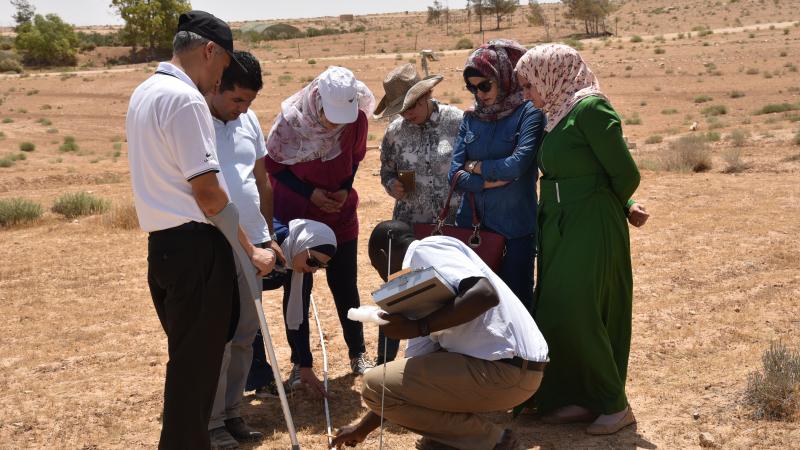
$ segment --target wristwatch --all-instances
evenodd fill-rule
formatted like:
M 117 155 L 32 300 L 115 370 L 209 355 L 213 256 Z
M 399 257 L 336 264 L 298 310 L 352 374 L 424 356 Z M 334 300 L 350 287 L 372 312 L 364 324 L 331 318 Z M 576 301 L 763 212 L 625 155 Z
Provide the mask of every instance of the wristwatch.
M 478 162 L 477 160 L 472 160 L 474 161 L 469 161 L 466 167 L 467 172 L 472 173 L 474 173 L 474 170 Z
M 419 334 L 420 332 L 420 337 L 424 337 L 430 335 L 430 332 L 429 325 L 426 319 L 423 318 L 416 321 L 418 326 Z

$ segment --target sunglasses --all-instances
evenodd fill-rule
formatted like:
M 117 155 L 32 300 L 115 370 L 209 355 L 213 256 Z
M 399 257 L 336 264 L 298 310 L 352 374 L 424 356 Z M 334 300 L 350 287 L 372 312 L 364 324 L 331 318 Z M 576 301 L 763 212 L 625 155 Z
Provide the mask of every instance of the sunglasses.
M 306 261 L 306 265 L 313 268 L 319 268 L 324 269 L 328 267 L 328 264 L 321 261 L 320 261 L 316 258 L 310 253 L 310 249 L 307 249 L 307 252 L 308 256 Z
M 474 95 L 480 90 L 482 92 L 487 93 L 491 90 L 493 82 L 492 80 L 485 80 L 475 85 L 468 82 L 466 84 L 466 89 Z

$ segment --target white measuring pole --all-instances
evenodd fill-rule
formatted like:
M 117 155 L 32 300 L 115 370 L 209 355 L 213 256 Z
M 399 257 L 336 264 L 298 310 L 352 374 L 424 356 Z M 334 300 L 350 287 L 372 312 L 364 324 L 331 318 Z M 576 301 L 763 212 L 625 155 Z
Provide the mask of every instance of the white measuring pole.
M 326 433 L 328 441 L 328 448 L 331 448 L 332 444 L 332 431 L 330 413 L 329 404 L 327 396 L 328 392 L 328 360 L 323 331 L 321 325 L 318 314 L 313 295 L 310 295 L 310 300 L 320 340 L 322 354 L 323 356 L 323 382 L 326 395 L 323 396 L 324 404 L 324 410 L 326 421 Z
M 265 350 L 270 360 L 277 387 L 293 450 L 299 450 L 300 448 L 286 395 L 278 367 L 278 363 L 274 350 L 262 304 L 262 293 L 260 279 L 257 275 L 256 269 L 238 239 L 238 226 L 239 220 L 238 211 L 233 203 L 228 203 L 224 209 L 214 216 L 208 218 L 216 226 L 228 241 L 233 251 L 234 257 L 239 261 L 239 269 L 243 272 L 246 283 L 257 310 Z

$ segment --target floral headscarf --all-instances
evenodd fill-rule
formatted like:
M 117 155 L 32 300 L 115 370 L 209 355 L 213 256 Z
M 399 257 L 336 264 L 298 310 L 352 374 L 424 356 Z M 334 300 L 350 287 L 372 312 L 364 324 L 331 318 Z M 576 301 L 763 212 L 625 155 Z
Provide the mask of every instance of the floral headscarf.
M 345 127 L 341 126 L 331 130 L 327 129 L 321 122 L 320 115 L 322 105 L 317 78 L 305 87 L 281 103 L 281 111 L 276 118 L 267 138 L 267 148 L 270 158 L 279 163 L 289 165 L 319 159 L 326 161 L 333 159 L 341 154 L 339 136 Z M 358 95 L 359 109 L 369 117 L 375 109 L 375 97 L 367 86 L 362 81 L 356 81 Z
M 598 80 L 577 51 L 571 47 L 560 44 L 547 44 L 537 46 L 528 51 L 518 62 L 516 66 L 516 71 L 529 81 L 539 94 L 544 102 L 543 110 L 547 117 L 546 132 L 550 131 L 583 99 L 592 95 L 608 99 L 601 91 Z
M 472 52 L 468 58 L 464 68 L 464 77 L 466 82 L 468 69 L 478 70 L 484 77 L 494 79 L 498 86 L 498 94 L 496 102 L 491 106 L 482 105 L 477 96 L 475 98 L 474 110 L 469 112 L 484 121 L 493 121 L 501 119 L 509 115 L 525 102 L 521 89 L 514 75 L 514 67 L 521 56 L 525 53 L 526 49 L 515 41 L 506 39 L 491 40 Z

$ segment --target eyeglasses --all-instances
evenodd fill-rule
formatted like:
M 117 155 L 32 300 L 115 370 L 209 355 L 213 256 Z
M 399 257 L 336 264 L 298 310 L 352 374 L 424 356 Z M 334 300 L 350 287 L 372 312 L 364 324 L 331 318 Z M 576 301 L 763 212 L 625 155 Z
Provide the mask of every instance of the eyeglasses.
M 468 82 L 466 84 L 466 89 L 474 95 L 479 90 L 482 92 L 487 93 L 492 89 L 493 80 L 488 79 L 481 82 L 476 85 L 474 85 Z
M 307 248 L 307 252 L 308 256 L 306 261 L 306 265 L 313 268 L 320 268 L 324 269 L 328 267 L 328 264 L 321 261 L 320 261 L 310 253 L 310 249 Z

